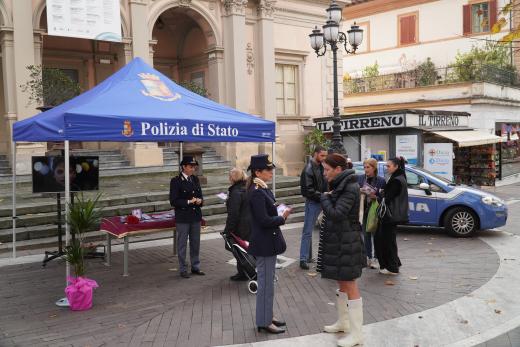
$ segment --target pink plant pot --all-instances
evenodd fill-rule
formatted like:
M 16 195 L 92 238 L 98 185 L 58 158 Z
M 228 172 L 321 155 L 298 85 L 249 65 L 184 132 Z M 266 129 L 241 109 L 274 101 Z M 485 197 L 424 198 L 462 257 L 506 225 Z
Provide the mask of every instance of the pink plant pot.
M 69 276 L 68 281 L 69 285 L 65 289 L 65 293 L 69 303 L 71 310 L 76 311 L 83 311 L 88 310 L 92 307 L 93 297 L 93 289 L 99 287 L 96 281 L 87 278 L 81 277 L 74 278 Z

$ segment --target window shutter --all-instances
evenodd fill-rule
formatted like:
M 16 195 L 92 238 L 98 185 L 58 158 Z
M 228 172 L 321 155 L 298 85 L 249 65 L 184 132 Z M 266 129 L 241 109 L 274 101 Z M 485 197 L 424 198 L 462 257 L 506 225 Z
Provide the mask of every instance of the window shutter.
M 471 10 L 470 5 L 464 5 L 463 8 L 463 35 L 467 35 L 471 34 Z
M 400 45 L 404 45 L 411 44 L 416 42 L 416 18 L 415 14 L 410 16 L 402 17 L 398 20 L 400 20 Z
M 491 31 L 493 26 L 497 21 L 497 1 L 495 0 L 491 0 L 489 3 L 489 27 Z
M 409 35 L 408 37 L 410 45 L 411 43 L 415 43 L 417 42 L 416 35 L 417 35 L 416 30 L 416 24 L 417 16 L 415 15 L 408 17 L 409 25 L 409 32 L 408 30 Z

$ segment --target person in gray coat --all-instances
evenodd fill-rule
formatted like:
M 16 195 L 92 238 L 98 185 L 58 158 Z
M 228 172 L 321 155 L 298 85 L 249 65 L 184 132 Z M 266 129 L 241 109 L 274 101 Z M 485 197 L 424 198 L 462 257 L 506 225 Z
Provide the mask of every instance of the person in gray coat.
M 328 155 L 324 162 L 324 174 L 329 184 L 330 191 L 321 195 L 321 204 L 324 214 L 322 235 L 318 263 L 321 269 L 322 278 L 331 279 L 337 281 L 339 288 L 336 292 L 338 319 L 334 324 L 324 327 L 325 332 L 335 333 L 347 331 L 348 335 L 337 342 L 338 346 L 347 347 L 355 346 L 363 343 L 362 329 L 363 321 L 363 305 L 356 279 L 361 276 L 363 267 L 366 267 L 366 257 L 362 237 L 362 229 L 359 220 L 360 198 L 360 190 L 355 171 L 348 168 L 348 161 L 343 155 L 333 153 Z

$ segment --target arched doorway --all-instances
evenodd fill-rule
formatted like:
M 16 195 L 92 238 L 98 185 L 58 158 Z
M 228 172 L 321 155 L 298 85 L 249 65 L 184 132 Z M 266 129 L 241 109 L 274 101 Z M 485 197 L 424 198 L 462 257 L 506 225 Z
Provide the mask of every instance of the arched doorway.
M 176 82 L 200 88 L 199 91 L 206 91 L 208 97 L 218 101 L 218 93 L 214 92 L 214 83 L 218 76 L 214 76 L 210 68 L 209 59 L 209 51 L 215 50 L 217 43 L 213 29 L 205 18 L 193 8 L 183 7 L 175 7 L 164 10 L 157 18 L 152 28 L 153 56 L 153 63 L 154 67 Z

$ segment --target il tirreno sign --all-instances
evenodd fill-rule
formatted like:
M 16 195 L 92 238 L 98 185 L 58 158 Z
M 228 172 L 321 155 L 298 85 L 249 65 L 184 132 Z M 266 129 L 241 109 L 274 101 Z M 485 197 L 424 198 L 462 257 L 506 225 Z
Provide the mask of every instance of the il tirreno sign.
M 382 129 L 411 127 L 428 129 L 443 128 L 448 128 L 469 127 L 469 115 L 453 114 L 409 114 L 401 113 L 399 114 L 390 114 L 371 116 L 353 117 L 343 118 L 341 121 L 341 132 L 350 132 Z M 334 130 L 332 128 L 333 122 L 331 119 L 316 122 L 318 129 L 325 133 L 330 133 Z

